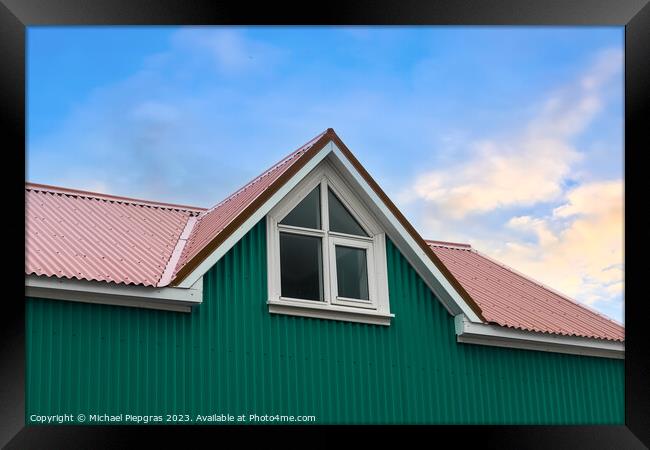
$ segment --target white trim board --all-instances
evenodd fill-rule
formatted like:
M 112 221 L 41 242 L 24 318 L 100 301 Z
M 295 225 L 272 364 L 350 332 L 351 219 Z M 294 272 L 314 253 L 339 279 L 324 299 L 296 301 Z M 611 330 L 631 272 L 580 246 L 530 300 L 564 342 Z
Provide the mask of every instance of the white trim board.
M 462 313 L 454 317 L 457 340 L 460 343 L 484 345 L 561 353 L 620 359 L 624 358 L 625 350 L 623 342 L 575 336 L 567 336 L 514 329 L 495 325 L 479 324 L 469 321 Z
M 31 275 L 25 275 L 25 296 L 61 300 L 153 309 L 182 312 L 191 312 L 193 306 L 202 303 L 203 281 L 200 277 L 195 284 L 189 288 L 136 286 L 132 285 L 124 285 L 99 281 L 92 281 Z

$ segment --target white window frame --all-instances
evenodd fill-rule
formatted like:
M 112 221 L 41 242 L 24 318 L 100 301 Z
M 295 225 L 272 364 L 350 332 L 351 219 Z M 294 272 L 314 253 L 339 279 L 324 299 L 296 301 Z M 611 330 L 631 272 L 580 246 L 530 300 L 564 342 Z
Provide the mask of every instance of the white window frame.
M 373 240 L 367 240 L 351 239 L 338 235 L 334 235 L 329 237 L 329 248 L 330 260 L 329 265 L 331 272 L 330 281 L 331 303 L 334 304 L 372 309 L 376 309 L 376 305 L 373 299 L 376 299 L 374 265 L 375 263 L 373 250 L 374 246 Z M 346 247 L 362 249 L 366 251 L 367 276 L 369 299 L 367 300 L 347 298 L 338 295 L 338 287 L 336 257 L 335 249 L 337 245 Z
M 268 304 L 270 313 L 284 314 L 385 325 L 389 325 L 393 315 L 389 311 L 385 233 L 376 219 L 330 162 L 324 160 L 275 206 L 267 215 Z M 279 241 L 280 232 L 293 233 L 302 235 L 317 236 L 322 239 L 323 301 L 289 298 L 281 296 L 280 246 Z M 336 267 L 335 244 L 366 249 L 369 300 L 351 299 L 338 296 Z M 280 224 L 279 222 L 313 190 L 320 185 L 321 220 L 321 229 L 317 230 Z M 328 188 L 332 191 L 367 233 L 368 237 L 329 231 Z

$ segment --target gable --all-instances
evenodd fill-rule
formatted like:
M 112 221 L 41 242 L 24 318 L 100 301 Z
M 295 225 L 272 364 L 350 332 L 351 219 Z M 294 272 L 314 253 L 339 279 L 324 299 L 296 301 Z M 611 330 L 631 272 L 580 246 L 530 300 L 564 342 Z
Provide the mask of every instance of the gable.
M 332 164 L 349 183 L 375 216 L 380 219 L 388 234 L 403 252 L 451 314 L 464 314 L 474 321 L 483 321 L 480 308 L 446 268 L 431 249 L 331 128 L 294 152 L 221 203 L 199 218 L 188 243 L 192 248 L 184 252 L 185 256 L 178 264 L 183 266 L 177 270 L 172 286 L 186 287 L 191 285 L 206 272 L 248 231 L 263 217 L 314 168 L 327 157 Z

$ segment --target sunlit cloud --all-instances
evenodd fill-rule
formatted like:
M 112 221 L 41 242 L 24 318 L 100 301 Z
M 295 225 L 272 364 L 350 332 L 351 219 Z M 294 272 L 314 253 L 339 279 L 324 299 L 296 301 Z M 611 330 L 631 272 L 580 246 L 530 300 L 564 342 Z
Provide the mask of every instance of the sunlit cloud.
M 598 54 L 593 63 L 572 82 L 557 88 L 537 107 L 537 112 L 522 129 L 469 142 L 470 158 L 423 172 L 402 195 L 402 201 L 412 209 L 422 211 L 419 218 L 424 234 L 431 238 L 471 242 L 474 247 L 568 296 L 606 311 L 617 319 L 622 320 L 622 297 L 624 286 L 623 247 L 623 180 L 596 180 L 576 174 L 576 166 L 586 157 L 575 142 L 589 128 L 604 108 L 612 86 L 617 84 L 622 73 L 622 51 L 607 49 Z
M 533 232 L 537 239 L 530 243 L 514 240 L 507 242 L 502 246 L 493 246 L 489 252 L 525 273 L 533 274 L 541 281 L 568 295 L 579 299 L 588 304 L 606 301 L 622 294 L 624 281 L 623 254 L 623 180 L 615 180 L 584 184 L 568 192 L 566 203 L 554 210 L 552 214 L 546 217 L 521 216 L 510 219 L 507 226 L 515 232 Z M 559 231 L 552 231 L 557 222 L 562 222 Z
M 602 95 L 604 86 L 622 70 L 622 52 L 608 49 L 600 54 L 595 63 L 577 80 L 553 93 L 539 109 L 538 113 L 527 125 L 524 130 L 499 138 L 488 138 L 471 143 L 472 157 L 457 164 L 424 172 L 415 181 L 404 198 L 412 200 L 422 200 L 438 214 L 458 219 L 471 214 L 482 213 L 505 207 L 533 205 L 540 202 L 559 201 L 563 192 L 563 181 L 570 175 L 573 163 L 581 160 L 582 155 L 574 145 L 571 139 L 583 132 L 603 107 Z

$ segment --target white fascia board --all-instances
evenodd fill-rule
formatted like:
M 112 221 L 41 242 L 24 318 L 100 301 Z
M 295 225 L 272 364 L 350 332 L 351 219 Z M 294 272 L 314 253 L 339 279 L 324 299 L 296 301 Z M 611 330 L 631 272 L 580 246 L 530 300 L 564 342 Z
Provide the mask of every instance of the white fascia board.
M 191 312 L 193 306 L 202 303 L 203 295 L 203 285 L 202 278 L 198 279 L 194 285 L 188 288 L 168 287 L 156 287 L 124 285 L 99 281 L 93 281 L 30 275 L 25 275 L 25 296 L 43 298 L 91 303 L 144 308 L 183 312 Z
M 210 269 L 217 262 L 244 236 L 283 198 L 313 169 L 331 152 L 334 144 L 330 141 L 292 177 L 259 208 L 233 233 L 221 244 L 188 275 L 177 287 L 188 287 L 192 285 Z
M 375 208 L 379 211 L 378 218 L 385 217 L 388 221 L 387 225 L 395 231 L 388 235 L 403 253 L 435 295 L 452 315 L 463 313 L 473 322 L 482 323 L 481 319 L 469 306 L 429 257 L 422 249 L 371 187 L 337 146 L 333 144 L 333 155 L 352 177 L 370 199 L 372 204 L 368 205 Z
M 576 336 L 568 336 L 521 330 L 494 325 L 473 323 L 462 314 L 455 316 L 456 340 L 461 343 L 484 345 L 531 350 L 620 359 L 624 358 L 625 350 L 623 342 Z

